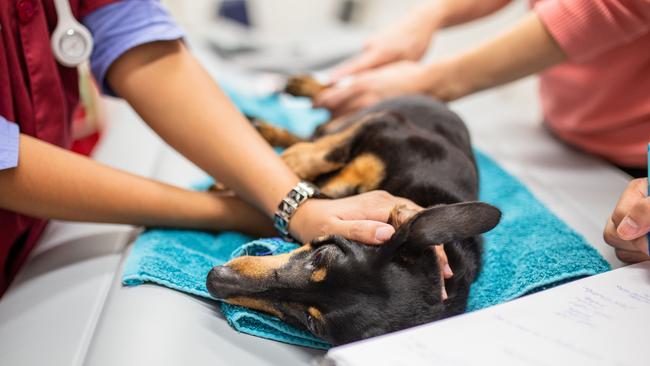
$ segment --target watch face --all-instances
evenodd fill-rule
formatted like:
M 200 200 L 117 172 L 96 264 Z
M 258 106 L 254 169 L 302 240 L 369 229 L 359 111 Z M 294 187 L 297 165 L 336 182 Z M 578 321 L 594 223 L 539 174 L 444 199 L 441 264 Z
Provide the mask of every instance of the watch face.
M 88 45 L 84 37 L 73 29 L 68 29 L 65 33 L 61 39 L 59 43 L 59 48 L 62 54 L 66 56 L 66 57 L 77 58 L 83 57 L 88 47 Z

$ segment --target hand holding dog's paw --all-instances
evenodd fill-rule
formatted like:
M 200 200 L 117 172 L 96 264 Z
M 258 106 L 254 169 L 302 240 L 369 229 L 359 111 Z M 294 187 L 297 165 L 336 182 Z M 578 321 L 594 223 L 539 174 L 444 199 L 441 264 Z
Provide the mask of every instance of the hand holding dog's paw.
M 417 62 L 407 61 L 397 62 L 358 74 L 347 86 L 334 86 L 326 89 L 318 94 L 314 100 L 314 106 L 329 109 L 335 117 L 355 112 L 378 102 L 386 98 L 400 95 L 424 93 L 427 89 L 426 80 L 426 68 Z

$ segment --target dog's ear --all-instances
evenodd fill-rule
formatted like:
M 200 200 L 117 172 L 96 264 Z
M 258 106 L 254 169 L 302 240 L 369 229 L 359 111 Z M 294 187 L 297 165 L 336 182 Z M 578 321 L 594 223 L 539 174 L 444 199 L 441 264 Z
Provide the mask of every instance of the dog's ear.
M 391 220 L 397 231 L 386 245 L 395 249 L 405 244 L 412 248 L 424 248 L 432 245 L 446 243 L 479 235 L 493 229 L 499 222 L 502 212 L 497 208 L 484 202 L 467 202 L 454 204 L 434 206 L 416 213 L 411 210 L 400 210 L 396 208 L 391 215 Z

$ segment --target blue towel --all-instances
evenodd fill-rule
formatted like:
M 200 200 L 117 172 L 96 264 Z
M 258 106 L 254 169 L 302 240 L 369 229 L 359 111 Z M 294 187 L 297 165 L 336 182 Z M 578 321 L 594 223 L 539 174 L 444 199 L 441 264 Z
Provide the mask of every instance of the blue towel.
M 507 173 L 486 155 L 476 151 L 480 175 L 480 198 L 499 207 L 503 211 L 502 221 L 495 229 L 485 235 L 485 242 L 482 272 L 471 288 L 468 311 L 476 310 L 578 278 L 608 271 L 609 265 L 582 237 L 566 225 L 533 196 L 518 180 Z M 126 265 L 122 283 L 129 286 L 152 282 L 195 295 L 210 298 L 205 286 L 206 275 L 211 268 L 240 255 L 266 255 L 288 252 L 297 246 L 275 238 L 255 240 L 237 233 L 226 232 L 217 234 L 195 231 L 153 229 L 145 232 L 137 239 Z M 274 317 L 241 307 L 220 303 L 222 312 L 232 327 L 241 332 L 282 342 L 326 350 L 329 345 L 305 331 L 294 328 Z M 283 127 L 294 130 L 295 125 L 301 129 L 312 128 L 327 117 L 322 112 L 304 108 L 299 111 L 287 107 L 279 97 L 252 98 L 237 94 L 233 89 L 227 89 L 228 94 L 245 113 L 281 123 Z

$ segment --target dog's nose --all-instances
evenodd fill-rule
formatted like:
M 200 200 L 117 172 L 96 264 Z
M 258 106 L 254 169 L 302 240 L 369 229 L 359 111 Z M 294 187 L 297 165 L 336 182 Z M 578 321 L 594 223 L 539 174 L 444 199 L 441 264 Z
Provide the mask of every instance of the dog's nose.
M 216 266 L 208 273 L 206 286 L 210 294 L 214 297 L 220 299 L 225 299 L 237 295 L 239 291 L 239 276 L 236 271 L 229 267 L 225 266 Z

